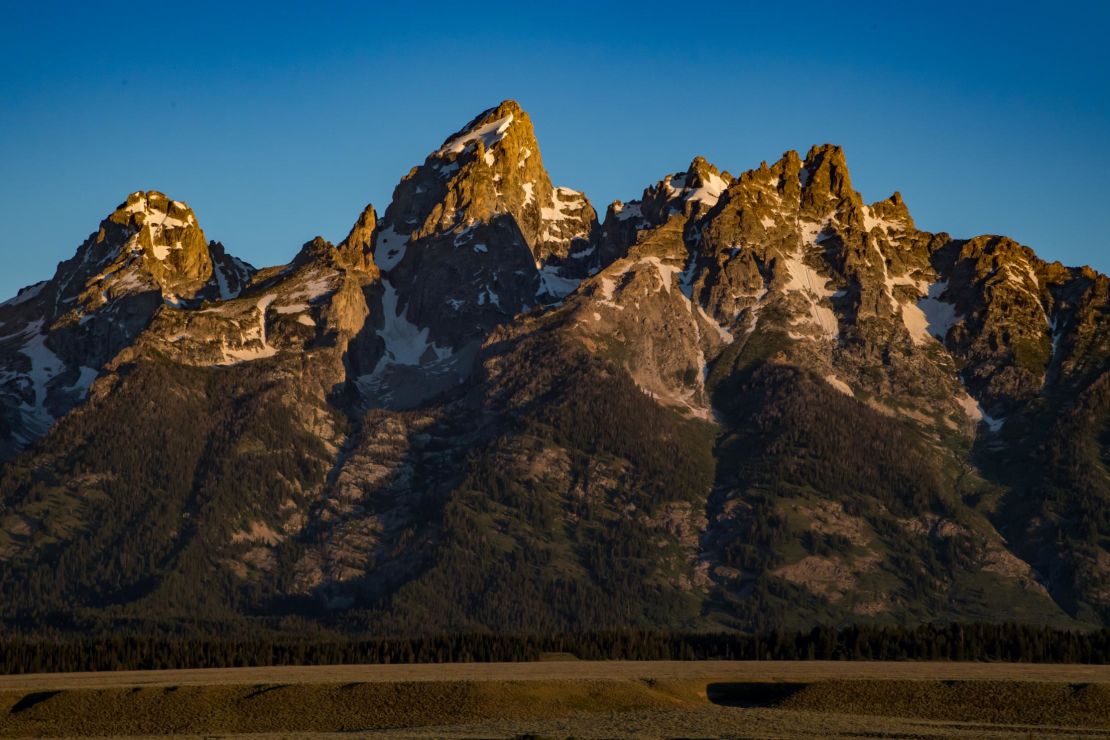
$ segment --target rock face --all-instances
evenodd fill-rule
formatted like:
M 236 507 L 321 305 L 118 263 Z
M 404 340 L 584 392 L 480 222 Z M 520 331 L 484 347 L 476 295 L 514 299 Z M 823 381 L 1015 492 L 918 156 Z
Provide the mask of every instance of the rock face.
M 490 629 L 528 631 L 645 626 L 688 629 L 804 627 L 822 623 L 1005 619 L 1070 626 L 1105 625 L 1110 617 L 1110 379 L 1110 280 L 1092 270 L 1045 263 L 1028 248 L 999 235 L 963 239 L 919 231 L 899 193 L 868 206 L 853 189 L 843 150 L 826 144 L 732 176 L 701 158 L 607 210 L 602 224 L 584 194 L 551 184 L 527 113 L 508 100 L 469 121 L 402 179 L 382 217 L 368 205 L 340 245 L 313 238 L 286 265 L 256 270 L 205 239 L 189 207 L 155 192 L 132 194 L 53 276 L 0 305 L 0 561 L 0 616 L 83 613 L 110 604 L 125 618 L 154 621 L 188 615 L 218 621 L 254 616 L 311 615 L 354 630 L 408 634 Z

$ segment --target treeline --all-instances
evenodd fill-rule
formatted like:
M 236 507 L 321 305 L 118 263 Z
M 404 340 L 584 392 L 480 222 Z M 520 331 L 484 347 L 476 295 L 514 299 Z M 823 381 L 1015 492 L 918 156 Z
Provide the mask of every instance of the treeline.
M 47 672 L 238 667 L 253 666 L 518 661 L 537 661 L 552 653 L 572 654 L 584 660 L 929 660 L 1106 664 L 1110 659 L 1110 628 L 1085 633 L 1014 624 L 958 624 L 911 628 L 854 626 L 839 630 L 820 628 L 794 633 L 773 631 L 766 635 L 673 633 L 657 631 L 620 631 L 542 636 L 520 636 L 481 634 L 440 636 L 431 638 L 331 639 L 324 641 L 284 637 L 245 639 L 127 636 L 42 638 L 18 636 L 0 638 L 0 672 L 7 674 Z

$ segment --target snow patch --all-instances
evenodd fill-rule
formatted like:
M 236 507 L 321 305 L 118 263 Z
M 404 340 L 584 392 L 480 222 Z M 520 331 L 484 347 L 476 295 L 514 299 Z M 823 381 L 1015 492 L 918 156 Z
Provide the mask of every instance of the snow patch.
M 805 263 L 800 250 L 793 255 L 782 259 L 790 277 L 784 287 L 786 292 L 799 292 L 809 304 L 809 317 L 799 317 L 794 323 L 808 319 L 812 323 L 817 325 L 823 335 L 828 338 L 835 338 L 839 336 L 839 323 L 835 313 L 829 308 L 821 303 L 821 299 L 827 299 L 836 295 L 836 290 L 828 288 L 829 279 L 823 277 Z M 823 228 L 819 226 L 812 232 L 814 238 Z
M 999 431 L 1005 423 L 1006 418 L 1004 417 L 995 418 L 981 411 L 982 417 L 982 422 L 986 424 L 989 431 L 993 433 Z
M 23 288 L 19 290 L 16 296 L 0 303 L 0 307 L 20 305 L 38 296 L 50 281 L 45 280 Z
M 506 116 L 470 130 L 448 141 L 434 155 L 441 158 L 449 153 L 456 155 L 464 150 L 474 141 L 481 139 L 486 152 L 487 163 L 492 164 L 490 149 L 503 138 L 514 118 L 512 112 Z
M 439 173 L 441 177 L 447 177 L 457 172 L 460 168 L 458 162 L 452 162 L 448 164 L 437 163 L 434 167 Z
M 394 227 L 390 225 L 379 233 L 374 252 L 374 259 L 381 270 L 386 271 L 391 270 L 403 258 L 408 241 L 408 237 L 397 233 Z
M 589 235 L 584 229 L 580 228 L 572 234 L 563 234 L 555 225 L 560 222 L 570 220 L 581 221 L 581 214 L 586 204 L 585 196 L 581 193 L 572 189 L 563 187 L 555 187 L 552 192 L 552 206 L 540 208 L 543 225 L 539 238 L 540 242 L 563 242 L 578 238 L 585 238 Z
M 160 230 L 166 228 L 178 228 L 195 224 L 195 218 L 191 213 L 187 214 L 185 220 L 169 216 L 168 212 L 151 206 L 145 196 L 141 196 L 135 203 L 130 204 L 124 209 L 124 213 L 135 214 L 144 214 L 143 225 L 156 227 Z M 177 201 L 172 201 L 173 205 L 183 210 L 188 208 L 185 204 Z
M 1051 320 L 1049 325 L 1051 341 L 1051 357 L 1055 358 L 1058 350 L 1058 346 L 1063 334 L 1063 330 L 1060 326 L 1059 315 L 1054 315 Z
M 714 173 L 710 173 L 706 179 L 705 183 L 691 192 L 688 198 L 702 201 L 710 205 L 716 205 L 720 196 L 728 187 L 728 183 Z
M 652 256 L 643 258 L 643 262 L 649 263 L 655 266 L 659 274 L 664 290 L 669 294 L 674 275 L 684 272 L 684 268 L 663 262 L 660 258 Z
M 255 307 L 259 314 L 258 323 L 258 340 L 261 347 L 228 348 L 225 344 L 222 348 L 223 360 L 220 364 L 227 365 L 273 357 L 278 353 L 278 349 L 268 344 L 266 322 L 266 313 L 271 303 L 277 298 L 276 294 L 271 293 L 263 296 L 256 302 Z
M 969 394 L 964 394 L 963 396 L 957 397 L 956 401 L 961 407 L 968 418 L 974 422 L 980 422 L 983 418 L 983 413 L 979 404 Z
M 828 220 L 821 222 L 807 222 L 799 224 L 801 238 L 803 248 L 808 245 L 816 245 L 822 241 L 821 235 L 829 226 Z
M 480 306 L 489 304 L 500 308 L 499 296 L 493 290 L 486 286 L 483 290 L 479 292 L 477 303 Z
M 385 344 L 385 351 L 372 375 L 377 375 L 389 365 L 420 365 L 427 359 L 445 359 L 451 355 L 450 348 L 440 348 L 429 341 L 429 329 L 416 326 L 407 317 L 407 311 L 403 312 L 398 308 L 399 299 L 396 289 L 388 279 L 382 279 L 383 291 L 382 302 L 383 326 L 379 334 Z
M 916 306 L 920 311 L 927 325 L 927 333 L 943 341 L 951 327 L 959 320 L 955 305 L 947 301 L 940 299 L 948 287 L 946 281 L 940 281 L 929 286 L 925 297 L 919 299 Z
M 638 218 L 642 217 L 641 203 L 634 202 L 627 204 L 622 204 L 614 207 L 615 218 L 620 221 L 624 221 L 633 218 Z
M 582 281 L 575 278 L 568 278 L 561 275 L 559 268 L 551 265 L 546 265 L 539 269 L 540 284 L 537 290 L 537 296 L 546 294 L 560 300 L 576 290 Z
M 929 330 L 929 322 L 925 314 L 919 306 L 911 303 L 902 303 L 901 308 L 901 318 L 915 345 L 925 344 L 932 336 Z
M 297 301 L 306 300 L 311 302 L 322 297 L 332 291 L 333 287 L 334 274 L 322 273 L 316 273 L 315 275 L 298 286 L 298 289 L 286 296 L 286 300 L 293 301 Z
M 288 314 L 299 313 L 308 310 L 309 306 L 304 303 L 295 303 L 297 304 L 284 305 L 275 307 L 274 311 L 279 314 Z
M 97 377 L 99 373 L 96 369 L 86 366 L 79 367 L 79 377 L 66 389 L 72 391 L 78 391 L 83 399 L 92 383 Z
M 32 439 L 45 433 L 54 421 L 54 417 L 45 407 L 48 390 L 46 384 L 65 369 L 65 365 L 45 344 L 48 335 L 41 333 L 43 321 L 37 320 L 28 324 L 20 333 L 25 341 L 18 351 L 29 359 L 31 367 L 25 375 L 30 381 L 34 392 L 34 404 L 22 403 L 20 409 L 24 424 L 31 434 L 23 440 L 28 442 Z
M 865 231 L 870 232 L 877 227 L 885 234 L 889 235 L 893 233 L 904 231 L 904 224 L 898 222 L 876 217 L 873 210 L 870 206 L 863 206 L 863 218 Z
M 476 221 L 471 221 L 457 228 L 453 240 L 453 246 L 458 247 L 463 246 L 471 241 L 474 237 L 474 233 L 480 223 Z
M 232 297 L 232 292 L 229 287 L 227 280 L 219 264 L 213 264 L 213 272 L 217 282 L 219 297 L 222 300 L 226 300 Z
M 680 289 L 687 299 L 693 301 L 693 283 L 695 275 L 697 253 L 691 253 L 688 263 L 681 275 L 679 281 Z
M 673 176 L 666 181 L 668 189 L 686 201 L 698 201 L 712 208 L 718 203 L 720 195 L 727 189 L 728 185 L 722 178 L 713 173 L 708 173 L 703 183 L 696 188 L 688 187 L 686 183 L 686 174 Z
M 966 415 L 971 421 L 985 424 L 989 432 L 993 433 L 999 431 L 1006 421 L 1005 417 L 996 418 L 991 416 L 984 411 L 979 403 L 968 394 L 965 393 L 963 396 L 956 399 Z
M 624 306 L 617 303 L 614 300 L 616 281 L 610 277 L 599 277 L 597 284 L 600 297 L 600 303 L 604 304 L 619 310 L 624 310 Z

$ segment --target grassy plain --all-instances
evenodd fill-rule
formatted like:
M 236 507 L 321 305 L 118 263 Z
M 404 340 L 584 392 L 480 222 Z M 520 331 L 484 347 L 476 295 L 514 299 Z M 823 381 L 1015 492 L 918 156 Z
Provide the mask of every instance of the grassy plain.
M 557 661 L 530 663 L 327 666 L 0 676 L 0 736 L 224 736 L 307 737 L 348 734 L 406 737 L 1011 737 L 1110 737 L 1110 666 L 961 663 L 790 662 L 620 662 Z

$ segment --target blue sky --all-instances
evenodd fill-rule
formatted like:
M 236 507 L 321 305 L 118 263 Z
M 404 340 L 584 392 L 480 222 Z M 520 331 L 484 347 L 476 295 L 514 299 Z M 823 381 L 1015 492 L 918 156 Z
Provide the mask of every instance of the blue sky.
M 285 262 L 313 235 L 340 240 L 367 201 L 383 211 L 399 178 L 474 114 L 506 98 L 515 98 L 530 112 L 553 181 L 585 191 L 601 212 L 611 199 L 627 199 L 698 154 L 735 173 L 821 141 L 844 145 L 856 189 L 870 202 L 900 189 L 920 227 L 964 236 L 1003 232 L 1035 248 L 1043 257 L 1110 270 L 1107 173 L 1110 169 L 1110 3 L 792 3 L 782 11 L 765 2 L 597 4 L 407 3 L 408 9 L 363 3 L 252 3 L 20 3 L 0 2 L 0 297 L 50 274 L 130 191 L 155 188 L 192 205 L 207 235 L 258 266 Z

